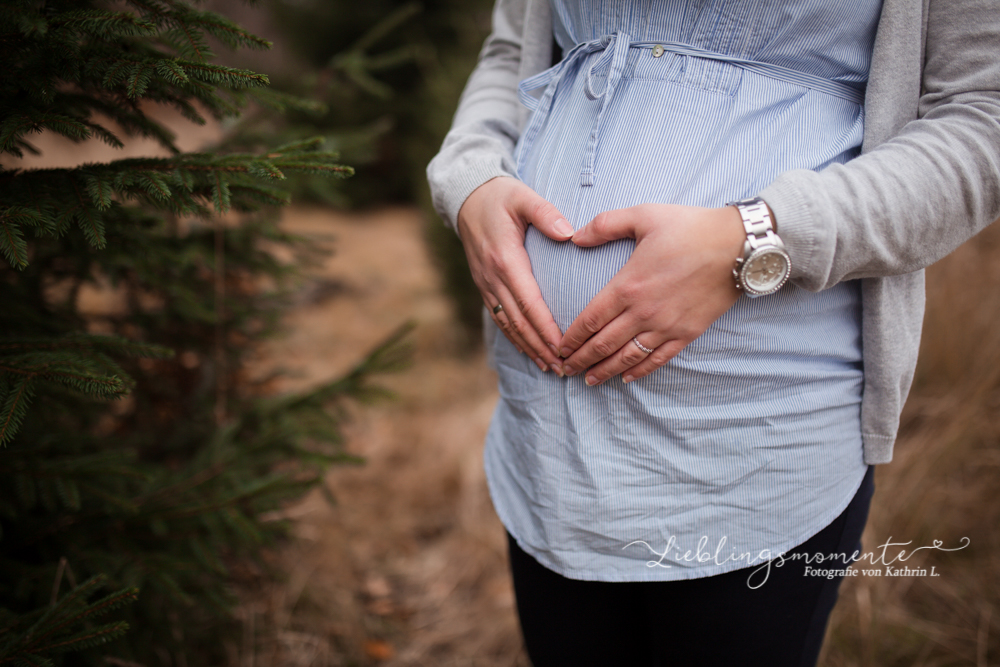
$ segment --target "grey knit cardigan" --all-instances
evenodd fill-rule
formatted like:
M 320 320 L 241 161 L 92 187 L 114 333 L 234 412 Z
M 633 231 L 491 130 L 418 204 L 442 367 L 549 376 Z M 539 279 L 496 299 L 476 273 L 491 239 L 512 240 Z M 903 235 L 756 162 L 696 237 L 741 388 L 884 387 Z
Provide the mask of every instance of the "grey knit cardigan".
M 862 155 L 844 165 L 833 165 L 820 172 L 797 170 L 785 172 L 759 194 L 771 208 L 793 263 L 792 282 L 816 292 L 844 280 L 861 279 L 864 382 L 862 402 L 862 433 L 866 463 L 890 462 L 903 404 L 913 379 L 924 311 L 924 268 L 944 256 L 1000 216 L 1000 0 L 883 0 L 865 100 L 865 128 Z M 513 149 L 528 114 L 517 98 L 517 83 L 551 65 L 552 25 L 548 0 L 498 0 L 493 15 L 493 28 L 463 94 L 451 130 L 427 171 L 435 207 L 453 229 L 460 206 L 475 188 L 496 176 L 514 176 Z

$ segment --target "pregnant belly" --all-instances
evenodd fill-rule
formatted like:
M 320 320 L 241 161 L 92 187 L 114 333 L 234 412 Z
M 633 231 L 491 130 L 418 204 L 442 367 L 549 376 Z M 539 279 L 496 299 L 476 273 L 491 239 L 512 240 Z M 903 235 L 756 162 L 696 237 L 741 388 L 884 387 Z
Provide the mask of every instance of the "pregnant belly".
M 531 264 L 532 270 L 544 301 L 549 308 L 557 325 L 563 333 L 598 292 L 608 283 L 627 261 L 635 246 L 634 239 L 621 239 L 593 248 L 581 248 L 569 241 L 560 243 L 549 239 L 533 227 L 529 227 L 526 236 L 525 245 Z

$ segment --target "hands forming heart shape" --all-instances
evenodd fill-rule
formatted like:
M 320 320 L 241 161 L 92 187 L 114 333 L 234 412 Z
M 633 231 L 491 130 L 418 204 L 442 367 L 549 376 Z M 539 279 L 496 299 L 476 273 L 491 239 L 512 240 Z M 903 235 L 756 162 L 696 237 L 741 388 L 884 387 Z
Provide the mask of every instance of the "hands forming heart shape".
M 481 185 L 467 199 L 458 214 L 458 228 L 474 280 L 497 325 L 518 350 L 532 357 L 541 370 L 570 376 L 585 372 L 587 385 L 596 385 L 621 374 L 625 383 L 646 376 L 669 361 L 731 307 L 740 295 L 731 272 L 746 238 L 739 212 L 734 207 L 708 208 L 662 204 L 648 204 L 603 212 L 576 233 L 558 210 L 521 181 L 501 176 Z M 564 334 L 559 331 L 535 281 L 524 245 L 525 233 L 529 223 L 554 241 L 572 242 L 581 247 L 594 247 L 620 238 L 635 238 L 635 249 L 626 263 L 575 319 Z

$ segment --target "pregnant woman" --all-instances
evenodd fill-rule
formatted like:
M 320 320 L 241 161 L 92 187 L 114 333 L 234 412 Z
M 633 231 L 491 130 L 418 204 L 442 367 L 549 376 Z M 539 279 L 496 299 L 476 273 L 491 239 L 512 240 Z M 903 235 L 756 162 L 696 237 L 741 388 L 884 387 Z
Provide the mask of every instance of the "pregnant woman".
M 845 568 L 859 547 L 873 489 L 872 464 L 888 462 L 915 363 L 923 305 L 923 269 L 1000 215 L 1000 68 L 992 55 L 1000 45 L 1000 11 L 988 1 L 832 0 L 499 0 L 493 30 L 461 101 L 452 130 L 427 171 L 438 210 L 460 235 L 492 321 L 486 335 L 501 395 L 486 441 L 485 461 L 492 502 L 508 532 L 518 610 L 529 654 L 536 666 L 574 664 L 813 665 L 841 579 L 807 576 L 815 560 Z

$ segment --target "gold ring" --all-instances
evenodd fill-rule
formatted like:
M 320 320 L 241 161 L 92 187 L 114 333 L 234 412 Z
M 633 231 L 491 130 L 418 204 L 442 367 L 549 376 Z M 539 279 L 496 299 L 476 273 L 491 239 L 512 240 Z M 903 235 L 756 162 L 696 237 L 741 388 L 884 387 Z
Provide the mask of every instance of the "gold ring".
M 493 308 L 493 314 L 496 315 L 503 310 L 503 305 L 499 304 Z

